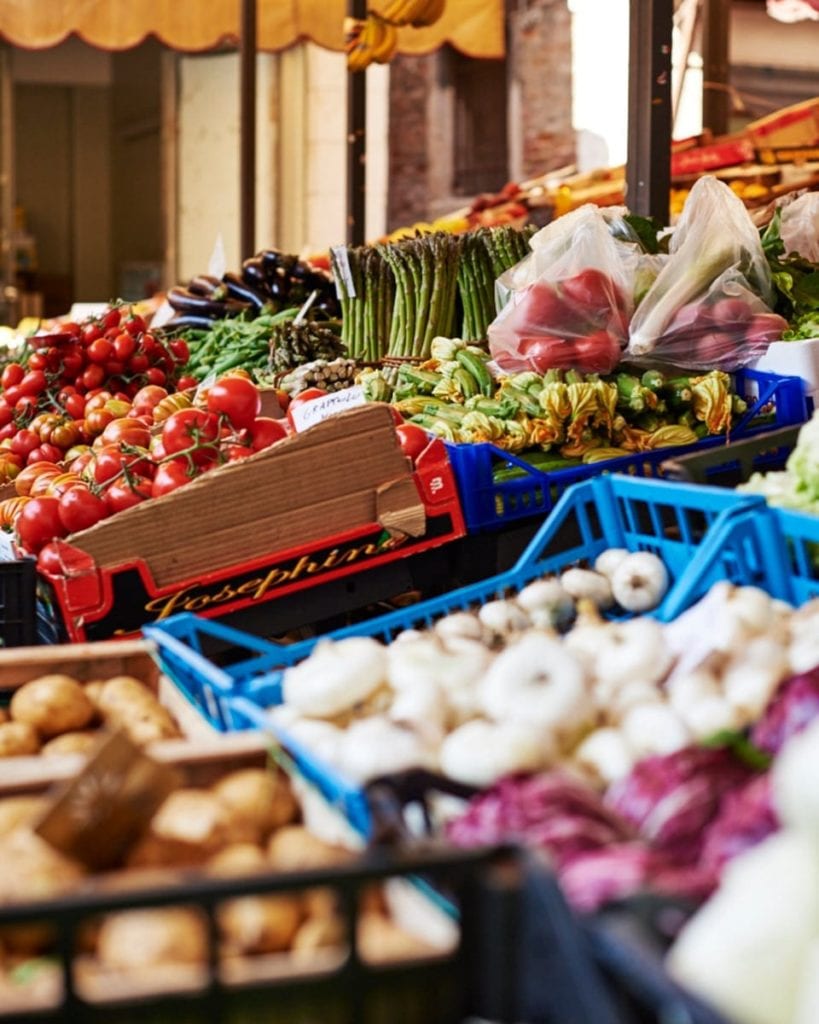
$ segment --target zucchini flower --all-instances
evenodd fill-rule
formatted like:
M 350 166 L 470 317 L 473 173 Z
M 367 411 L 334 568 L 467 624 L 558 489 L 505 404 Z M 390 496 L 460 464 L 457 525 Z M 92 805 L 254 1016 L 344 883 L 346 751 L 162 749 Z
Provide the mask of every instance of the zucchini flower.
M 432 359 L 442 362 L 451 361 L 455 360 L 457 351 L 466 347 L 466 343 L 463 340 L 455 338 L 452 339 L 439 336 L 432 339 L 430 348 L 430 352 Z
M 553 444 L 563 440 L 562 426 L 549 418 L 530 418 L 528 422 L 528 436 L 530 445 L 539 447 L 546 451 L 550 449 Z
M 432 390 L 432 395 L 445 401 L 450 402 L 464 402 L 464 397 L 458 380 L 445 374 L 439 382 L 435 384 Z
M 582 457 L 583 464 L 592 464 L 626 456 L 632 454 L 625 449 L 614 447 L 601 447 L 588 450 Z
M 597 400 L 597 410 L 593 418 L 594 425 L 603 429 L 607 437 L 611 437 L 614 429 L 614 424 L 617 417 L 616 408 L 618 397 L 617 386 L 608 382 L 599 380 L 594 383 Z
M 730 426 L 733 406 L 730 375 L 721 371 L 712 371 L 704 376 L 696 378 L 691 378 L 692 408 L 698 420 L 704 422 L 710 434 L 718 434 L 727 432 Z
M 570 420 L 566 431 L 567 439 L 571 441 L 579 442 L 597 411 L 597 389 L 595 383 L 584 382 L 568 384 L 568 396 L 571 408 Z
M 651 449 L 651 433 L 636 427 L 626 426 L 617 435 L 615 439 L 619 447 L 623 448 L 631 452 L 644 451 Z
M 601 447 L 603 443 L 599 436 L 595 434 L 592 430 L 588 429 L 579 433 L 578 436 L 568 443 L 563 445 L 560 450 L 561 455 L 567 458 L 582 458 L 591 450 Z
M 697 443 L 698 437 L 690 427 L 678 424 L 661 426 L 650 434 L 649 448 L 653 449 L 692 444 Z
M 496 418 L 477 411 L 470 411 L 464 415 L 460 428 L 460 433 L 463 438 L 474 443 L 487 442 L 496 442 L 504 433 L 505 421 Z
M 505 382 L 514 387 L 528 391 L 533 388 L 536 388 L 538 392 L 544 387 L 544 380 L 541 375 L 533 371 L 523 371 L 511 375 L 502 379 L 500 385 L 502 389 Z
M 562 425 L 572 414 L 572 407 L 569 397 L 568 386 L 562 383 L 557 382 L 545 384 L 538 397 L 539 402 L 546 418 L 554 420 L 556 424 Z
M 515 419 L 508 419 L 504 421 L 504 434 L 495 440 L 496 445 L 506 451 L 516 453 L 525 449 L 529 444 L 529 433 L 526 424 Z

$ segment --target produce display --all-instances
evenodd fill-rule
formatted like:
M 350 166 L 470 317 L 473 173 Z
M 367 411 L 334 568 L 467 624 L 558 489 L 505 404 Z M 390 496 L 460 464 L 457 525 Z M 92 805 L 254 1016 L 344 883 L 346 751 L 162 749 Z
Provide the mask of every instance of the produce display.
M 338 247 L 331 250 L 331 263 L 342 306 L 342 337 L 350 357 L 363 361 L 375 361 L 384 357 L 427 358 L 433 337 L 459 334 L 468 339 L 485 339 L 489 322 L 494 318 L 494 279 L 525 257 L 531 232 L 501 226 L 462 237 L 436 232 L 381 245 L 356 248 Z
M 174 718 L 145 684 L 132 676 L 120 675 L 84 683 L 65 673 L 51 673 L 26 682 L 14 692 L 7 711 L 3 711 L 0 723 L 0 757 L 40 754 L 47 756 L 67 754 L 88 754 L 96 747 L 104 728 L 122 728 L 131 740 L 140 746 L 162 740 L 179 738 L 182 734 Z
M 252 319 L 264 313 L 272 314 L 289 307 L 300 307 L 315 291 L 314 308 L 327 316 L 337 316 L 338 307 L 332 284 L 325 273 L 310 266 L 292 255 L 269 248 L 244 261 L 239 275 L 227 271 L 221 278 L 205 274 L 195 276 L 186 285 L 170 289 L 166 298 L 175 311 L 175 315 L 167 326 L 174 331 L 190 328 L 208 327 L 210 322 L 243 315 Z
M 118 862 L 103 874 L 92 875 L 82 864 L 59 853 L 32 830 L 32 825 L 49 803 L 48 796 L 37 794 L 0 798 L 0 845 L 4 867 L 0 903 L 56 896 L 96 877 L 111 887 L 156 883 L 156 869 L 163 868 L 165 885 L 180 880 L 179 872 L 224 878 L 325 868 L 350 862 L 351 851 L 319 840 L 299 822 L 299 806 L 284 775 L 261 768 L 244 767 L 222 772 L 208 786 L 189 781 L 168 796 Z M 208 964 L 207 920 L 197 908 L 172 906 L 112 912 L 89 929 L 75 962 L 79 991 L 91 1001 L 185 986 L 192 970 L 198 979 Z M 238 979 L 249 958 L 275 972 L 288 971 L 322 970 L 335 965 L 344 954 L 347 938 L 337 895 L 330 887 L 272 895 L 249 895 L 221 901 L 216 913 L 221 968 Z M 0 982 L 4 1010 L 21 1000 L 47 1003 L 57 998 L 60 968 L 48 959 L 55 939 L 48 927 L 3 929 L 4 960 Z M 383 887 L 375 885 L 367 890 L 358 920 L 361 957 L 379 962 L 433 955 L 437 949 L 398 926 L 392 918 Z
M 368 400 L 391 401 L 406 420 L 450 441 L 461 443 L 491 442 L 505 451 L 548 453 L 551 458 L 534 460 L 539 467 L 557 469 L 583 462 L 596 462 L 636 452 L 696 443 L 701 437 L 729 433 L 732 425 L 748 409 L 745 400 L 735 392 L 731 376 L 718 370 L 704 375 L 666 374 L 656 370 L 619 373 L 607 376 L 570 370 L 524 371 L 493 380 L 487 367 L 486 353 L 457 339 L 433 339 L 431 359 L 417 366 L 402 364 L 395 373 L 372 371 L 358 377 Z
M 771 505 L 815 515 L 819 514 L 819 412 L 814 412 L 812 419 L 800 429 L 796 445 L 788 458 L 785 470 L 753 473 L 747 482 L 738 485 L 737 490 L 744 493 L 762 494 Z

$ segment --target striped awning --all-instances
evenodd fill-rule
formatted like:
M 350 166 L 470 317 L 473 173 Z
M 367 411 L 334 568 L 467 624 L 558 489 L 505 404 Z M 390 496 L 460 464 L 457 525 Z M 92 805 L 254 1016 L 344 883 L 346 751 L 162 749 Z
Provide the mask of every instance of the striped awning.
M 152 35 L 172 49 L 191 52 L 205 51 L 237 43 L 241 0 L 0 0 L 0 36 L 13 45 L 37 49 L 55 46 L 73 34 L 94 47 L 107 50 L 129 49 Z M 422 29 L 404 28 L 399 31 L 399 52 L 410 54 L 428 53 L 447 43 L 472 57 L 498 58 L 504 55 L 504 0 L 447 0 L 443 16 L 433 25 Z M 258 49 L 270 52 L 285 49 L 305 39 L 331 50 L 343 50 L 343 23 L 347 0 L 258 0 Z M 374 0 L 375 9 L 381 8 L 386 0 Z

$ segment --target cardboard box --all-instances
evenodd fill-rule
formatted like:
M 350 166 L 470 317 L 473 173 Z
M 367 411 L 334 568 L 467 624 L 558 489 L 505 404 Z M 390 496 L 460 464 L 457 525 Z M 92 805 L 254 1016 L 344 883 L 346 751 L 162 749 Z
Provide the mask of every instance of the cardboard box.
M 782 109 L 749 124 L 746 129 L 754 144 L 758 149 L 785 147 L 813 147 L 819 145 L 819 97 L 816 97 Z
M 399 446 L 388 406 L 370 405 L 338 414 L 253 456 L 212 471 L 167 496 L 138 505 L 60 542 L 63 573 L 45 577 L 44 606 L 51 604 L 68 640 L 92 640 L 135 635 L 144 624 L 184 610 L 215 618 L 251 604 L 272 600 L 464 536 L 464 525 L 454 478 L 443 442 L 433 441 L 413 468 Z

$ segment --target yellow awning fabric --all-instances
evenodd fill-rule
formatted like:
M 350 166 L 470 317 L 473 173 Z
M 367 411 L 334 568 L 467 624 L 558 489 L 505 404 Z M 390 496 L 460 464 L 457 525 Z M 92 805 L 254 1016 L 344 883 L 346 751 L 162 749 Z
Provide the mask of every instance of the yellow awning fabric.
M 173 49 L 194 53 L 237 42 L 241 0 L 0 0 L 0 36 L 15 46 L 37 49 L 55 46 L 72 33 L 91 45 L 108 51 L 131 48 L 151 34 Z M 504 56 L 504 0 L 447 0 L 444 14 L 434 25 L 420 29 L 404 28 L 399 31 L 399 52 L 410 54 L 429 53 L 447 42 L 472 57 L 497 58 Z M 330 50 L 343 50 L 343 23 L 347 0 L 258 0 L 258 48 L 263 51 L 278 51 L 306 39 Z M 375 9 L 383 7 L 385 0 L 376 0 Z

